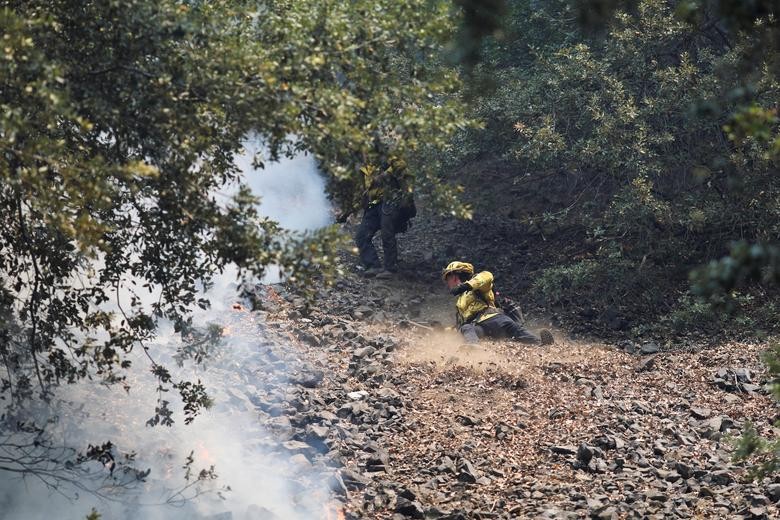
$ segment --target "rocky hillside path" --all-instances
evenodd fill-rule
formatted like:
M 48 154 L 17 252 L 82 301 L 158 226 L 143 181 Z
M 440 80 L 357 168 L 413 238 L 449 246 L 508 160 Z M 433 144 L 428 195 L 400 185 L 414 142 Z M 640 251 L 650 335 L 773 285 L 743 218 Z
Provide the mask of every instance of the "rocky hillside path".
M 565 331 L 555 330 L 556 345 L 540 347 L 489 341 L 477 347 L 461 347 L 458 335 L 439 326 L 450 324 L 453 303 L 433 270 L 408 265 L 394 280 L 365 279 L 353 272 L 319 295 L 308 309 L 300 298 L 280 288 L 268 317 L 280 337 L 292 342 L 309 365 L 291 379 L 286 400 L 277 413 L 289 421 L 288 445 L 300 462 L 323 473 L 348 518 L 437 518 L 442 519 L 535 518 L 778 518 L 780 481 L 748 482 L 745 468 L 733 462 L 731 438 L 750 420 L 760 432 L 771 433 L 777 409 L 765 391 L 760 355 L 765 345 L 728 343 L 702 351 L 679 351 L 654 344 L 614 346 L 568 337 Z

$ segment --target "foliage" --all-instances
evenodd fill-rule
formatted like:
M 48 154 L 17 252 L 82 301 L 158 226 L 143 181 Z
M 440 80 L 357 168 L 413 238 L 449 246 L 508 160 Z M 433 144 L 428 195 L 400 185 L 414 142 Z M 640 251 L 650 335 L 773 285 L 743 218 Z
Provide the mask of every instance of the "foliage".
M 751 462 L 749 474 L 750 478 L 754 479 L 758 479 L 777 472 L 780 468 L 780 440 L 769 441 L 758 434 L 753 425 L 748 423 L 743 430 L 743 434 L 739 439 L 735 453 L 735 459 L 739 461 L 743 461 L 747 460 Z
M 366 2 L 221 0 L 208 2 L 90 0 L 83 1 L 0 1 L 3 43 L 0 55 L 0 282 L 0 394 L 4 415 L 0 432 L 17 428 L 9 418 L 35 402 L 50 400 L 58 385 L 88 378 L 109 384 L 124 382 L 132 350 L 145 349 L 160 319 L 171 320 L 187 345 L 178 355 L 200 361 L 207 350 L 205 342 L 219 340 L 214 331 L 195 333 L 189 310 L 209 306 L 198 290 L 209 285 L 210 276 L 234 262 L 244 277 L 260 276 L 269 264 L 279 265 L 290 281 L 334 276 L 335 229 L 312 236 L 294 237 L 257 213 L 256 200 L 242 182 L 233 159 L 250 132 L 265 140 L 270 156 L 256 158 L 259 163 L 302 148 L 315 152 L 328 175 L 333 198 L 346 210 L 358 183 L 357 162 L 371 159 L 373 133 L 402 129 L 397 154 L 412 156 L 423 145 L 436 148 L 466 122 L 454 97 L 458 84 L 455 74 L 435 66 L 436 54 L 450 34 L 453 15 L 446 2 L 417 0 Z M 149 356 L 149 368 L 159 381 L 159 400 L 150 424 L 169 424 L 173 417 L 164 393 L 175 388 L 183 399 L 186 423 L 211 402 L 200 382 L 174 380 L 167 368 Z M 33 473 L 41 467 L 15 464 L 12 455 L 2 469 Z M 429 177 L 428 186 L 441 184 Z
M 464 150 L 501 154 L 513 170 L 527 173 L 526 189 L 554 174 L 567 180 L 559 191 L 580 190 L 560 208 L 547 208 L 542 215 L 525 214 L 528 226 L 554 218 L 557 228 L 586 229 L 586 253 L 567 263 L 546 268 L 533 284 L 544 299 L 560 304 L 579 301 L 594 305 L 629 307 L 629 316 L 642 316 L 634 331 L 650 330 L 648 316 L 666 329 L 680 332 L 696 329 L 715 333 L 729 325 L 757 330 L 761 313 L 727 315 L 722 311 L 750 305 L 755 293 L 770 301 L 763 322 L 775 327 L 776 285 L 780 275 L 777 244 L 780 190 L 776 173 L 780 159 L 780 126 L 776 111 L 780 98 L 780 20 L 776 1 L 704 0 L 580 0 L 571 3 L 553 0 L 546 2 L 511 1 L 510 32 L 521 36 L 490 48 L 485 65 L 496 76 L 499 88 L 482 99 L 475 113 L 488 122 L 484 131 L 466 135 Z M 775 473 L 780 467 L 780 441 L 765 439 L 749 424 L 738 446 L 737 459 L 752 459 L 754 477 Z M 780 349 L 776 344 L 766 357 L 775 397 L 780 398 Z M 691 272 L 691 268 L 723 255 L 730 248 L 729 254 Z M 523 214 L 523 208 L 512 208 L 508 214 Z M 683 282 L 690 271 L 690 292 Z M 715 308 L 697 297 L 703 296 L 716 304 Z M 674 307 L 662 300 L 677 299 Z
M 750 474 L 751 478 L 757 479 L 777 473 L 780 469 L 780 439 L 769 439 L 760 435 L 752 424 L 747 424 L 743 430 L 743 434 L 738 440 L 735 456 L 736 460 L 748 460 L 752 462 Z M 780 344 L 774 343 L 764 355 L 764 359 L 771 379 L 769 383 L 775 400 L 780 400 Z M 775 427 L 780 427 L 780 419 L 775 419 Z
M 675 12 L 678 18 L 696 26 L 714 28 L 730 49 L 735 49 L 731 42 L 733 34 L 749 34 L 749 38 L 742 38 L 739 59 L 734 68 L 742 75 L 742 81 L 724 95 L 738 102 L 729 115 L 729 121 L 723 127 L 726 136 L 737 149 L 749 147 L 765 161 L 776 164 L 780 154 L 780 135 L 775 96 L 758 103 L 756 89 L 760 90 L 766 79 L 780 75 L 780 21 L 777 3 L 772 0 L 759 0 L 748 2 L 737 0 L 684 0 L 676 3 Z M 744 274 L 738 271 L 755 270 L 756 262 L 768 261 L 760 267 L 769 272 L 777 267 L 772 263 L 772 252 L 768 250 L 752 259 L 740 253 L 743 244 L 736 247 L 738 255 L 725 258 L 718 264 L 713 264 L 692 274 L 695 293 L 720 301 L 726 293 L 720 285 L 736 285 L 746 280 L 728 277 Z M 581 19 L 588 25 L 603 25 L 620 7 L 635 8 L 636 0 L 580 0 Z M 751 280 L 777 278 L 777 273 L 772 275 L 750 276 Z M 753 247 L 754 253 L 769 246 L 758 242 Z M 709 101 L 711 107 L 720 100 L 714 98 Z M 748 261 L 751 265 L 739 266 L 740 261 Z
M 347 213 L 359 207 L 364 188 L 357 171 L 364 163 L 378 161 L 383 148 L 392 147 L 392 153 L 406 158 L 417 178 L 417 184 L 444 208 L 459 210 L 457 202 L 438 176 L 438 170 L 422 160 L 421 150 L 438 150 L 449 145 L 450 136 L 470 123 L 464 118 L 462 104 L 458 98 L 460 84 L 456 71 L 442 63 L 442 50 L 453 36 L 455 19 L 449 2 L 426 2 L 418 0 L 395 2 L 305 0 L 275 3 L 257 21 L 258 42 L 271 51 L 271 59 L 278 64 L 280 87 L 301 100 L 295 133 L 302 137 L 301 144 L 314 152 L 329 174 L 327 190 L 340 209 Z M 308 43 L 304 46 L 288 44 L 291 33 Z
M 456 53 L 455 57 L 457 61 L 464 64 L 469 71 L 481 61 L 481 49 L 483 41 L 490 36 L 499 37 L 503 27 L 502 18 L 506 15 L 507 7 L 505 0 L 456 0 L 455 4 L 459 6 L 462 12 L 462 21 L 454 49 Z
M 589 288 L 601 286 L 604 282 L 599 283 L 597 278 L 603 273 L 597 263 L 591 260 L 583 260 L 583 261 L 564 266 L 558 266 L 545 270 L 534 282 L 533 289 L 541 297 L 554 304 L 563 304 L 578 300 L 587 294 Z
M 746 56 L 763 35 L 762 31 L 737 32 L 712 4 L 703 3 L 683 18 L 678 11 L 682 2 L 639 0 L 623 11 L 624 2 L 600 2 L 610 19 L 596 31 L 583 29 L 577 7 L 562 0 L 539 2 L 511 1 L 507 39 L 486 47 L 484 66 L 496 79 L 497 89 L 484 96 L 475 107 L 475 115 L 486 122 L 484 129 L 467 133 L 465 151 L 478 151 L 457 161 L 499 154 L 527 191 L 535 191 L 555 204 L 538 214 L 533 207 L 511 206 L 506 213 L 519 216 L 532 231 L 554 221 L 557 230 L 583 230 L 579 258 L 551 266 L 535 282 L 545 296 L 569 290 L 569 299 L 587 302 L 602 310 L 620 303 L 628 316 L 647 321 L 674 311 L 672 305 L 686 290 L 684 282 L 690 269 L 723 252 L 734 239 L 767 241 L 777 234 L 779 184 L 775 174 L 778 158 L 773 152 L 778 125 L 773 111 L 780 97 L 780 84 L 770 66 L 777 52 L 762 54 L 752 75 L 744 71 Z M 586 268 L 590 282 L 567 288 L 556 284 L 567 270 L 576 273 Z M 562 179 L 557 186 L 546 183 L 549 178 Z M 761 22 L 772 26 L 773 17 Z
M 735 289 L 753 281 L 759 281 L 765 284 L 777 283 L 780 279 L 780 252 L 776 246 L 767 244 L 751 244 L 742 241 L 734 243 L 731 247 L 729 255 L 717 260 L 713 260 L 707 265 L 691 272 L 691 277 L 694 293 L 701 296 L 708 296 L 714 304 L 728 306 L 731 302 L 730 295 Z

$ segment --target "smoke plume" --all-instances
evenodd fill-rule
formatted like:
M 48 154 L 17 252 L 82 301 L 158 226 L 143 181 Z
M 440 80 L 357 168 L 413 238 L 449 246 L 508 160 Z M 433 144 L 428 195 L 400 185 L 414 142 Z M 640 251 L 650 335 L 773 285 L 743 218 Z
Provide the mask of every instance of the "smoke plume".
M 180 410 L 174 414 L 175 426 L 146 426 L 157 398 L 156 381 L 148 370 L 149 362 L 137 348 L 129 376 L 129 392 L 118 385 L 109 387 L 86 381 L 62 388 L 57 400 L 46 413 L 57 420 L 51 431 L 59 443 L 79 449 L 112 440 L 121 452 L 136 452 L 135 467 L 152 469 L 146 480 L 126 488 L 107 485 L 94 495 L 67 483 L 54 491 L 38 479 L 0 471 L 0 520 L 83 519 L 94 508 L 106 519 L 210 519 L 215 520 L 304 519 L 321 517 L 326 492 L 317 475 L 304 475 L 306 470 L 289 462 L 289 455 L 274 455 L 278 440 L 262 426 L 252 398 L 269 383 L 284 386 L 284 363 L 269 363 L 263 320 L 242 309 L 236 310 L 235 269 L 226 269 L 207 294 L 213 307 L 195 312 L 195 324 L 216 324 L 229 330 L 212 357 L 199 367 L 186 360 L 180 369 L 172 355 L 181 341 L 170 324 L 163 323 L 149 353 L 174 371 L 174 378 L 201 379 L 215 403 L 187 426 Z M 261 197 L 260 212 L 289 229 L 299 231 L 316 229 L 332 222 L 331 210 L 324 192 L 324 183 L 311 156 L 303 155 L 284 159 L 261 170 L 252 169 L 252 158 L 263 146 L 254 139 L 247 140 L 247 152 L 235 160 L 255 194 Z M 213 465 L 217 480 L 205 479 L 186 488 L 184 464 L 190 454 L 194 457 L 190 469 L 196 473 Z M 93 473 L 101 477 L 81 483 L 92 490 L 106 480 L 107 469 L 94 462 Z M 175 408 L 179 404 L 174 396 L 166 396 Z

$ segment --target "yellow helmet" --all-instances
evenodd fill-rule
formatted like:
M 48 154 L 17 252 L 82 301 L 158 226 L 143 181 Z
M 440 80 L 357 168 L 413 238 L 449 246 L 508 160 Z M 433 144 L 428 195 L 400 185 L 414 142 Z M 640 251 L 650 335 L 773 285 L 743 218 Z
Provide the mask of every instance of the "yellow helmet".
M 453 261 L 442 271 L 442 279 L 446 279 L 449 274 L 461 272 L 468 274 L 470 276 L 474 274 L 474 269 L 473 265 L 465 262 Z

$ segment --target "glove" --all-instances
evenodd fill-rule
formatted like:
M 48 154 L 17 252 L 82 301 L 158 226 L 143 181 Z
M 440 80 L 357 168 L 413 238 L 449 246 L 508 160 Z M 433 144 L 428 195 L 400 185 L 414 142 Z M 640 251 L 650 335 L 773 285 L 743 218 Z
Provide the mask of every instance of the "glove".
M 462 283 L 457 286 L 458 287 L 453 288 L 450 292 L 453 296 L 457 296 L 465 292 L 472 290 L 472 289 L 468 283 Z

